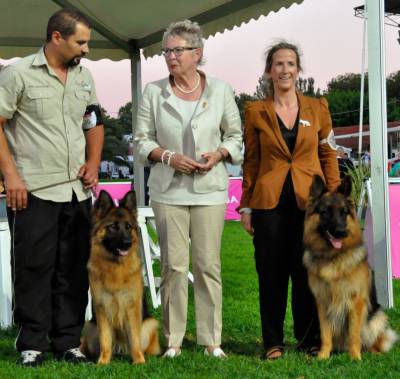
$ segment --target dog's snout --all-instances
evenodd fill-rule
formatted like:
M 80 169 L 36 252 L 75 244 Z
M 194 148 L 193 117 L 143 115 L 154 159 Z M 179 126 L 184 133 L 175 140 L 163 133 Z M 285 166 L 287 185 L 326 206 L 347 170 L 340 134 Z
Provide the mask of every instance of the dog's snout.
M 329 232 L 336 238 L 338 238 L 342 239 L 346 237 L 347 237 L 348 234 L 346 226 L 339 226 L 341 227 L 337 227 L 333 230 Z
M 128 238 L 124 238 L 122 241 L 122 249 L 127 250 L 131 247 L 132 243 L 132 239 L 130 237 Z

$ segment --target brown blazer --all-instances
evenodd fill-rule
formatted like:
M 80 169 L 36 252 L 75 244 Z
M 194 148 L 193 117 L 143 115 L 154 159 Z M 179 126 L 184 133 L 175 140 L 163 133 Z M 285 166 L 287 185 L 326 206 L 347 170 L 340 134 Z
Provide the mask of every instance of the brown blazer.
M 326 99 L 309 98 L 297 92 L 300 108 L 298 132 L 295 147 L 291 155 L 281 133 L 271 97 L 261 101 L 250 102 L 246 104 L 244 136 L 245 150 L 243 169 L 243 192 L 239 209 L 245 207 L 256 209 L 272 209 L 277 206 L 285 179 L 290 169 L 298 207 L 304 209 L 308 197 L 313 175 L 318 174 L 325 179 L 329 190 L 333 191 L 340 183 L 337 156 L 334 144 L 331 119 Z

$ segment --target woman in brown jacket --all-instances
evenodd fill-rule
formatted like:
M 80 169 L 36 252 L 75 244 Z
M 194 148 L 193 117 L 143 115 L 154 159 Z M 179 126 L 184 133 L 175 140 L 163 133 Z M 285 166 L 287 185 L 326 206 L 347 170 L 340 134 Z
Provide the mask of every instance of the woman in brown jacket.
M 274 359 L 281 357 L 284 351 L 283 334 L 283 326 L 286 308 L 289 276 L 292 282 L 292 308 L 295 336 L 298 341 L 297 348 L 315 354 L 319 347 L 319 331 L 318 320 L 313 297 L 308 287 L 306 271 L 302 264 L 303 248 L 303 232 L 304 210 L 313 175 L 317 174 L 324 178 L 329 189 L 334 191 L 340 182 L 330 115 L 326 100 L 306 97 L 296 91 L 296 82 L 301 68 L 298 48 L 294 45 L 282 42 L 271 47 L 266 55 L 265 74 L 272 84 L 273 95 L 264 100 L 247 103 L 244 128 L 245 154 L 243 169 L 243 192 L 240 207 L 242 225 L 247 232 L 254 236 L 255 260 L 259 283 L 260 311 L 264 346 L 266 351 L 265 358 Z

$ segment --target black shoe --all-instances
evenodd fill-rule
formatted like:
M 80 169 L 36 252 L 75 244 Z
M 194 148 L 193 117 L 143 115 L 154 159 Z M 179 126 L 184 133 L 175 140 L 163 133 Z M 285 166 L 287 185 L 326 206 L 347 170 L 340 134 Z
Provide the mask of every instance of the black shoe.
M 56 355 L 56 358 L 63 361 L 74 364 L 87 364 L 91 363 L 86 356 L 82 353 L 78 347 L 67 350 L 64 352 Z
M 43 364 L 43 357 L 42 352 L 33 350 L 23 350 L 25 351 L 21 351 L 20 364 L 21 365 L 25 367 L 37 367 Z

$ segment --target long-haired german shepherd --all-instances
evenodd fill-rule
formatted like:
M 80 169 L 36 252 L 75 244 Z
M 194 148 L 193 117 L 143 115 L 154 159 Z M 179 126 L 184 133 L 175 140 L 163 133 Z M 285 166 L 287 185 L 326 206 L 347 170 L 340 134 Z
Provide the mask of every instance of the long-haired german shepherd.
M 159 354 L 158 325 L 157 321 L 143 312 L 143 287 L 141 267 L 141 262 L 138 251 L 137 212 L 135 195 L 133 191 L 128 192 L 117 207 L 110 196 L 106 191 L 101 191 L 97 200 L 94 205 L 93 216 L 93 223 L 90 258 L 88 264 L 90 288 L 95 312 L 95 319 L 86 324 L 81 350 L 91 357 L 98 357 L 98 364 L 108 364 L 113 353 L 129 353 L 134 363 L 145 363 L 144 353 L 151 354 Z
M 308 272 L 309 285 L 316 301 L 321 332 L 321 348 L 317 357 L 324 359 L 329 358 L 332 349 L 343 350 L 347 348 L 352 359 L 361 359 L 361 348 L 373 352 L 383 352 L 388 351 L 396 340 L 396 334 L 388 326 L 388 320 L 386 315 L 373 299 L 374 292 L 372 280 L 372 273 L 367 261 L 367 251 L 362 239 L 362 235 L 356 215 L 354 203 L 351 197 L 351 177 L 347 175 L 336 193 L 329 193 L 320 176 L 315 176 L 311 187 L 309 200 L 306 211 L 304 234 L 305 255 L 303 260 Z

